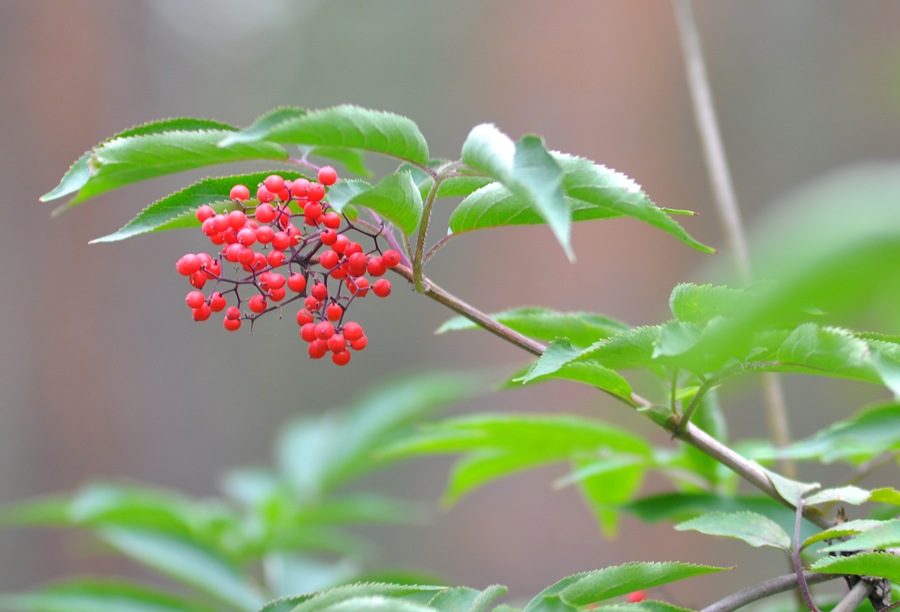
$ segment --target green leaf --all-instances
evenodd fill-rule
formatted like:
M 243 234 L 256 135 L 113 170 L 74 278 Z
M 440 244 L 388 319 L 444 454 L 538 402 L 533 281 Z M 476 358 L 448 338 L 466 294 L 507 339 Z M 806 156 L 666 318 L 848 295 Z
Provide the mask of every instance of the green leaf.
M 851 332 L 836 328 L 822 328 L 813 323 L 808 323 L 798 326 L 778 349 L 777 359 L 783 365 L 772 368 L 778 371 L 796 371 L 838 376 L 879 383 L 881 379 L 871 360 L 869 347 L 866 342 L 855 337 Z
M 799 498 L 816 489 L 820 488 L 820 483 L 805 483 L 787 478 L 769 470 L 764 470 L 768 478 L 776 490 L 783 499 L 795 507 L 798 502 Z
M 188 118 L 177 118 L 157 121 L 134 127 L 119 133 L 103 142 L 109 142 L 116 139 L 175 131 L 221 130 L 228 131 L 237 129 L 228 125 L 214 121 Z M 89 161 L 93 150 L 89 150 L 73 163 L 57 187 L 39 199 L 43 202 L 49 201 L 63 197 L 79 190 L 88 182 L 90 175 Z M 105 143 L 99 143 L 98 147 Z
M 390 598 L 392 599 L 429 591 L 442 591 L 445 587 L 439 586 L 407 585 L 376 583 L 358 583 L 331 589 L 314 594 L 290 609 L 294 612 L 316 612 L 329 608 L 341 602 L 363 598 Z
M 827 556 L 818 560 L 810 567 L 811 571 L 830 573 L 875 576 L 888 579 L 896 582 L 900 581 L 900 556 L 884 552 L 861 553 L 850 556 Z
M 859 505 L 869 501 L 872 492 L 853 486 L 843 486 L 845 487 L 826 489 L 819 491 L 804 499 L 804 504 L 809 506 L 831 502 L 837 502 L 848 503 L 854 505 Z
M 660 601 L 645 600 L 640 602 L 634 603 L 605 605 L 594 608 L 594 612 L 692 612 L 690 609 L 682 608 L 666 602 Z
M 266 135 L 279 125 L 292 119 L 301 119 L 307 115 L 308 111 L 300 107 L 280 106 L 265 113 L 256 119 L 249 127 L 227 136 L 218 145 L 223 147 L 235 144 L 257 142 L 265 139 Z
M 499 585 L 494 585 L 482 591 L 464 587 L 451 588 L 440 592 L 434 596 L 428 605 L 429 608 L 441 612 L 484 612 L 492 601 L 507 591 L 506 587 Z
M 647 326 L 636 328 L 599 341 L 588 347 L 578 355 L 578 360 L 593 360 L 609 368 L 617 370 L 645 367 L 655 371 L 661 372 L 661 366 L 653 361 L 653 353 L 661 335 L 661 326 Z
M 482 124 L 472 129 L 463 145 L 461 161 L 474 169 L 484 173 L 498 181 L 548 224 L 569 258 L 574 261 L 570 243 L 570 228 L 572 213 L 566 203 L 560 183 L 563 173 L 562 168 L 546 150 L 541 139 L 536 136 L 526 136 L 516 143 L 491 124 Z M 452 216 L 450 229 L 455 232 L 459 231 L 454 225 Z
M 483 591 L 480 594 L 473 603 L 470 612 L 485 612 L 491 603 L 498 597 L 506 593 L 508 590 L 506 586 L 500 585 L 491 585 Z
M 645 463 L 624 463 L 620 467 L 596 473 L 580 481 L 579 488 L 586 501 L 597 517 L 600 530 L 608 538 L 613 538 L 616 534 L 620 512 L 617 507 L 632 499 L 641 486 L 645 472 Z M 586 468 L 592 461 L 578 458 L 574 462 L 578 469 Z
M 652 358 L 656 358 L 662 356 L 678 356 L 688 351 L 695 346 L 700 338 L 702 332 L 701 328 L 694 324 L 677 321 L 665 324 L 661 327 L 660 335 L 654 347 Z
M 114 233 L 91 241 L 91 244 L 116 241 L 146 233 L 186 227 L 198 227 L 202 224 L 195 217 L 196 209 L 203 205 L 209 205 L 218 213 L 238 208 L 230 199 L 230 189 L 237 184 L 247 185 L 252 192 L 255 186 L 271 174 L 276 173 L 288 180 L 304 177 L 299 172 L 276 170 L 256 173 L 215 178 L 206 178 L 184 189 L 157 201 L 147 207 L 118 231 Z
M 564 365 L 575 359 L 580 353 L 579 349 L 573 347 L 571 342 L 564 338 L 553 341 L 545 350 L 541 356 L 534 364 L 522 379 L 522 383 L 526 383 L 536 378 L 557 372 Z
M 628 404 L 635 406 L 632 396 L 632 389 L 629 383 L 619 374 L 612 370 L 592 361 L 579 361 L 564 364 L 555 371 L 543 375 L 530 377 L 524 384 L 532 384 L 552 379 L 562 379 L 575 381 L 594 386 L 608 392 Z M 519 377 L 513 380 L 519 381 Z
M 790 536 L 776 523 L 767 517 L 750 512 L 741 512 L 729 514 L 720 512 L 713 512 L 674 526 L 677 531 L 695 530 L 705 534 L 730 537 L 740 539 L 755 547 L 766 546 L 778 548 L 790 553 L 791 545 Z
M 867 530 L 849 540 L 833 544 L 822 549 L 824 553 L 847 551 L 854 551 L 874 549 L 883 549 L 900 545 L 900 521 L 892 520 L 884 522 L 880 525 Z
M 575 608 L 562 601 L 559 595 L 567 588 L 575 584 L 581 579 L 589 574 L 589 572 L 582 572 L 564 578 L 543 590 L 529 602 L 523 610 L 523 612 L 568 612 L 574 610 Z
M 365 166 L 365 156 L 364 152 L 359 150 L 335 147 L 317 146 L 319 147 L 305 146 L 301 146 L 301 150 L 307 155 L 317 156 L 341 162 L 349 172 L 366 177 L 370 177 L 375 174 Z
M 197 589 L 238 610 L 252 612 L 260 608 L 264 602 L 262 596 L 253 588 L 245 583 L 240 571 L 218 555 L 191 542 L 156 532 L 134 529 L 106 527 L 97 532 L 98 537 L 125 555 L 157 571 Z
M 406 500 L 395 499 L 376 494 L 355 493 L 323 500 L 323 502 L 301 513 L 301 520 L 319 523 L 335 523 L 348 524 L 371 523 L 405 523 L 423 520 L 423 510 L 413 503 Z
M 555 488 L 563 488 L 583 481 L 598 475 L 636 466 L 645 466 L 649 465 L 648 458 L 640 456 L 623 454 L 600 460 L 587 463 L 581 467 L 566 475 L 557 479 L 554 483 Z
M 715 567 L 674 562 L 663 563 L 632 563 L 604 568 L 588 574 L 559 593 L 562 601 L 574 607 L 580 607 L 609 598 L 696 576 L 731 569 L 720 567 Z
M 421 220 L 423 212 L 423 203 L 420 193 L 408 172 L 388 174 L 376 186 L 363 188 L 369 184 L 359 181 L 343 181 L 331 188 L 328 201 L 339 213 L 346 204 L 353 204 L 366 207 L 382 216 L 396 225 L 408 235 L 415 232 Z M 338 190 L 337 196 L 333 193 Z
M 848 521 L 826 530 L 820 532 L 806 539 L 802 545 L 802 550 L 813 544 L 826 540 L 843 538 L 845 536 L 858 534 L 872 529 L 884 525 L 885 521 L 871 520 L 858 520 Z
M 222 139 L 220 146 L 224 147 L 241 142 L 246 143 L 264 140 L 278 143 L 355 149 L 372 151 L 405 159 L 424 165 L 429 159 L 427 143 L 415 123 L 407 118 L 390 113 L 365 109 L 351 105 L 340 105 L 328 109 L 311 111 L 261 129 L 253 128 L 268 116 L 263 116 L 250 128 Z
M 900 505 L 900 492 L 892 488 L 881 488 L 872 491 L 868 501 L 873 502 L 878 502 L 896 505 Z
M 356 581 L 359 573 L 358 563 L 346 557 L 336 562 L 325 562 L 315 558 L 287 553 L 275 553 L 269 552 L 262 559 L 268 591 L 272 595 L 282 597 L 297 593 L 308 593 L 337 586 L 350 581 Z
M 518 332 L 535 339 L 549 342 L 559 338 L 568 338 L 574 346 L 586 347 L 600 340 L 628 330 L 628 325 L 598 314 L 583 312 L 575 312 L 565 313 L 537 307 L 524 307 L 487 315 Z M 440 334 L 450 331 L 480 328 L 477 324 L 463 317 L 456 317 L 445 322 L 435 333 Z
M 734 497 L 708 493 L 666 493 L 646 497 L 624 505 L 621 508 L 646 522 L 653 523 L 661 521 L 685 521 L 710 512 L 736 512 L 747 511 L 773 518 L 773 513 L 778 513 L 792 522 L 795 512 L 786 508 L 776 501 L 766 496 L 738 496 Z
M 257 159 L 284 160 L 288 158 L 287 152 L 280 146 L 268 143 L 240 144 L 227 148 L 220 148 L 215 145 L 227 131 L 220 130 L 186 132 L 171 132 L 118 138 L 96 147 L 91 154 L 89 162 L 90 177 L 80 189 L 77 196 L 62 208 L 71 207 L 99 194 L 141 181 L 178 172 L 217 164 Z
M 53 585 L 29 593 L 0 595 L 0 608 L 9 612 L 215 612 L 215 608 L 194 600 L 130 583 L 94 580 L 76 580 Z
M 701 244 L 688 235 L 679 224 L 667 215 L 676 213 L 655 206 L 636 183 L 624 175 L 585 159 L 552 151 L 551 155 L 564 171 L 561 183 L 565 202 L 571 213 L 572 222 L 629 216 L 650 224 L 674 236 L 694 248 L 706 252 L 715 252 L 711 248 Z M 543 218 L 518 194 L 500 184 L 490 184 L 470 195 L 451 215 L 450 228 L 455 234 L 478 229 L 506 225 L 522 225 L 544 223 Z
M 717 316 L 727 314 L 735 310 L 746 297 L 746 291 L 732 289 L 722 286 L 705 285 L 699 286 L 688 283 L 681 283 L 674 288 L 671 294 L 669 302 L 671 311 L 678 321 L 700 325 Z
M 326 612 L 429 612 L 429 608 L 423 605 L 409 601 L 395 599 L 375 596 L 376 597 L 358 597 L 341 601 L 321 609 Z
M 483 485 L 509 475 L 558 461 L 558 456 L 544 452 L 522 452 L 489 449 L 482 451 L 475 451 L 468 454 L 455 463 L 451 470 L 446 489 L 440 501 L 445 508 L 455 504 L 464 496 Z

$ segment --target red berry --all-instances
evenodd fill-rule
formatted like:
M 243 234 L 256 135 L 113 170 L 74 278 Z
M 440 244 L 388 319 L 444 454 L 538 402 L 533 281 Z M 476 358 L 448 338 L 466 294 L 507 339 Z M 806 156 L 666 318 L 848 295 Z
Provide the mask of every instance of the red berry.
M 227 302 L 226 298 L 218 292 L 214 292 L 210 299 L 210 307 L 213 312 L 219 312 L 225 309 Z
M 285 188 L 286 189 L 283 189 L 277 194 L 279 199 L 284 202 L 289 200 L 291 196 L 290 193 L 289 189 Z
M 236 233 L 232 227 L 228 226 L 226 230 L 222 232 L 222 236 L 225 243 L 230 244 L 234 244 L 238 242 Z
M 266 258 L 262 254 L 257 252 L 254 256 L 253 262 L 252 262 L 244 268 L 249 272 L 255 271 L 259 271 L 266 267 L 267 263 Z
M 281 206 L 275 210 L 276 222 L 279 227 L 283 229 L 287 228 L 290 223 L 292 214 L 289 209 L 285 206 Z
M 400 256 L 396 251 L 392 250 L 387 250 L 382 255 L 382 259 L 387 268 L 393 268 L 400 263 Z
M 239 308 L 235 306 L 230 306 L 226 311 L 226 318 L 229 319 L 236 320 L 241 318 L 241 314 Z
M 199 271 L 192 274 L 189 279 L 190 284 L 198 289 L 202 289 L 206 282 L 207 278 L 205 272 Z
M 349 239 L 343 234 L 339 234 L 336 239 L 335 243 L 332 245 L 332 249 L 336 252 L 340 254 L 345 253 L 345 249 L 350 243 Z
M 329 186 L 334 184 L 337 180 L 337 173 L 333 167 L 329 166 L 323 166 L 318 172 L 317 178 L 319 182 L 325 185 Z
M 271 267 L 276 268 L 282 266 L 284 262 L 285 257 L 283 252 L 278 250 L 274 250 L 269 252 L 266 260 Z
M 331 321 L 337 321 L 342 317 L 343 313 L 343 309 L 340 305 L 336 304 L 330 304 L 326 310 L 326 314 L 327 318 Z
M 314 323 L 307 323 L 301 326 L 300 333 L 301 337 L 304 341 L 308 342 L 312 342 L 316 340 L 315 327 L 316 327 Z
M 282 287 L 283 288 L 271 289 L 268 294 L 270 299 L 277 302 L 285 298 L 286 294 L 286 289 Z
M 254 231 L 259 229 L 260 228 L 260 224 L 257 220 L 248 218 L 245 227 L 253 229 Z
M 351 357 L 351 353 L 345 350 L 344 351 L 332 354 L 332 362 L 339 366 L 343 366 L 350 362 Z
M 334 327 L 329 321 L 323 321 L 317 324 L 315 329 L 316 337 L 321 340 L 327 340 L 334 335 Z
M 238 241 L 241 244 L 248 247 L 253 244 L 256 240 L 256 231 L 250 228 L 245 227 L 239 231 L 237 235 Z
M 264 186 L 259 186 L 257 193 L 257 199 L 262 203 L 268 203 L 274 201 L 275 195 L 267 190 Z
M 327 350 L 321 347 L 315 342 L 309 344 L 308 351 L 309 356 L 313 359 L 321 359 L 327 354 Z
M 212 236 L 218 233 L 215 227 L 215 222 L 213 218 L 208 218 L 202 222 L 201 230 L 204 234 L 208 236 Z
M 307 198 L 312 202 L 317 202 L 321 200 L 325 195 L 326 191 L 325 186 L 319 183 L 310 183 Z
M 239 262 L 248 266 L 252 264 L 255 260 L 256 253 L 251 249 L 242 245 L 238 245 L 241 250 L 238 256 Z
M 349 342 L 351 347 L 354 351 L 361 351 L 366 348 L 367 342 L 367 338 L 364 334 L 362 337 L 357 340 Z
M 308 180 L 303 178 L 299 178 L 294 181 L 293 182 L 290 190 L 292 195 L 296 198 L 305 198 L 307 197 L 310 184 Z
M 204 294 L 200 291 L 195 290 L 188 293 L 186 296 L 185 300 L 188 306 L 193 309 L 199 307 L 205 303 L 205 298 Z
M 196 255 L 200 261 L 201 265 L 200 269 L 202 270 L 207 267 L 211 265 L 213 261 L 210 255 L 206 253 L 197 253 Z
M 241 245 L 235 243 L 229 245 L 225 250 L 225 256 L 228 261 L 235 263 L 239 262 L 239 257 L 242 251 L 245 247 Z
M 273 236 L 272 243 L 273 247 L 279 250 L 284 250 L 288 249 L 291 245 L 291 239 L 288 234 L 282 231 L 277 231 Z
M 305 207 L 304 212 L 304 216 L 305 220 L 308 225 L 314 225 L 322 215 L 322 207 L 319 203 L 312 202 Z
M 346 281 L 347 287 L 350 291 L 359 297 L 365 297 L 369 290 L 369 281 L 366 279 L 361 277 L 354 280 L 349 279 Z
M 206 205 L 202 205 L 197 209 L 196 214 L 196 218 L 202 223 L 215 216 L 215 211 L 210 206 Z
M 642 591 L 634 591 L 636 592 L 629 593 L 626 598 L 629 603 L 638 603 L 646 599 L 646 594 Z
M 335 252 L 330 250 L 324 252 L 320 257 L 320 263 L 325 270 L 330 270 L 336 267 L 338 264 L 340 256 Z
M 188 276 L 199 270 L 201 266 L 201 261 L 195 254 L 186 254 L 177 262 L 176 267 L 179 273 L 185 276 Z
M 349 258 L 348 262 L 350 271 L 352 276 L 362 276 L 365 272 L 367 267 L 368 259 L 366 255 L 362 253 L 353 253 Z
M 267 190 L 272 193 L 278 193 L 285 188 L 285 184 L 284 180 L 281 176 L 277 175 L 269 175 L 264 181 L 264 185 Z
M 275 219 L 275 211 L 271 204 L 267 203 L 262 203 L 257 206 L 255 213 L 256 219 L 261 223 L 269 223 Z
M 214 227 L 217 232 L 222 232 L 229 227 L 229 221 L 227 216 L 223 214 L 218 214 L 213 217 L 213 221 Z
M 251 297 L 248 303 L 248 306 L 251 311 L 258 313 L 265 311 L 268 305 L 266 299 L 261 295 L 256 295 Z
M 349 242 L 344 250 L 344 255 L 348 257 L 356 253 L 363 253 L 362 247 L 359 243 L 353 242 Z
M 292 291 L 298 293 L 302 292 L 306 287 L 307 282 L 305 277 L 301 274 L 297 273 L 298 274 L 293 274 L 288 278 L 287 283 L 288 288 Z
M 274 236 L 274 230 L 270 227 L 266 225 L 259 228 L 255 230 L 256 240 L 263 244 L 267 244 L 271 242 Z
M 307 310 L 313 311 L 318 310 L 321 304 L 322 303 L 312 296 L 307 296 L 304 301 L 304 305 Z
M 341 223 L 341 219 L 340 215 L 334 212 L 329 212 L 324 215 L 322 222 L 327 228 L 334 229 L 338 229 Z
M 208 279 L 215 279 L 221 275 L 221 267 L 218 261 L 212 261 L 209 265 L 205 266 L 205 273 Z
M 245 215 L 242 211 L 238 210 L 234 210 L 229 213 L 228 218 L 230 227 L 236 232 L 245 226 L 247 220 Z
M 227 331 L 236 331 L 240 328 L 242 323 L 240 319 L 225 318 L 223 321 L 223 325 Z
M 267 276 L 267 284 L 270 289 L 279 289 L 284 286 L 286 281 L 285 277 L 278 273 L 270 272 Z
M 386 279 L 380 279 L 374 284 L 373 291 L 377 297 L 387 297 L 391 292 L 391 286 L 390 282 Z
M 347 271 L 340 267 L 338 267 L 330 272 L 330 276 L 338 280 L 344 279 L 347 275 Z
M 296 318 L 298 324 L 302 326 L 306 324 L 314 322 L 314 318 L 309 312 L 309 311 L 304 309 L 299 311 Z
M 286 232 L 290 239 L 291 245 L 295 246 L 299 244 L 302 239 L 302 233 L 297 227 L 292 224 L 289 224 L 286 229 Z
M 209 306 L 204 303 L 200 307 L 192 309 L 192 316 L 195 321 L 204 321 L 208 319 L 211 314 L 211 310 Z
M 346 351 L 346 342 L 343 336 L 339 334 L 335 334 L 327 340 L 328 348 L 332 353 L 338 353 Z
M 230 199 L 233 200 L 245 201 L 249 199 L 250 193 L 248 187 L 242 184 L 236 184 L 230 191 Z
M 381 276 L 386 272 L 387 268 L 382 258 L 377 256 L 371 258 L 368 263 L 367 268 L 368 273 L 372 276 L 376 277 Z
M 321 231 L 319 237 L 323 245 L 330 246 L 334 245 L 338 237 L 337 233 L 331 229 L 326 229 Z
M 312 288 L 310 293 L 312 297 L 321 302 L 327 299 L 328 295 L 328 291 L 326 286 L 321 283 L 316 283 Z
M 363 337 L 364 333 L 362 327 L 358 323 L 354 322 L 349 322 L 343 326 L 343 335 L 348 341 L 353 342 Z
M 224 244 L 224 238 L 221 232 L 219 232 L 210 236 L 210 240 L 213 244 L 217 245 L 221 245 Z

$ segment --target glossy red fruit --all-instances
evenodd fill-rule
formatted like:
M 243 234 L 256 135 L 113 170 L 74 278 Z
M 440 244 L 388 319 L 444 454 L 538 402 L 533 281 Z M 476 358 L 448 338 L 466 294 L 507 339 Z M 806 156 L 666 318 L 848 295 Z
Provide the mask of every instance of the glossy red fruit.
M 226 311 L 226 318 L 229 319 L 236 320 L 241 318 L 241 313 L 238 307 L 234 306 L 230 306 Z
M 257 206 L 255 213 L 256 219 L 261 223 L 269 223 L 275 219 L 275 211 L 271 204 L 267 203 L 262 203 Z
M 188 293 L 186 296 L 185 300 L 188 306 L 193 309 L 199 307 L 205 303 L 205 297 L 203 293 L 195 290 Z
M 325 195 L 326 191 L 325 186 L 319 183 L 310 183 L 307 198 L 312 202 L 317 202 L 321 200 Z
M 302 233 L 297 227 L 292 224 L 289 224 L 286 229 L 286 232 L 290 239 L 291 245 L 296 246 L 301 242 L 302 238 Z
M 211 310 L 209 306 L 204 303 L 200 307 L 192 309 L 192 316 L 195 321 L 204 321 L 209 318 L 211 314 Z
M 341 219 L 340 215 L 332 211 L 323 214 L 322 222 L 327 228 L 334 229 L 338 229 L 341 224 Z
M 210 236 L 210 241 L 215 245 L 220 245 L 224 244 L 224 238 L 221 231 Z
M 274 230 L 270 226 L 266 225 L 259 228 L 255 230 L 256 240 L 263 244 L 269 244 L 272 240 L 274 236 Z
M 185 276 L 188 276 L 200 270 L 201 264 L 201 260 L 194 254 L 186 254 L 177 262 L 176 267 L 179 273 Z
M 272 245 L 275 249 L 282 250 L 282 251 L 288 249 L 291 245 L 291 239 L 286 232 L 282 231 L 277 231 L 273 236 L 272 241 Z
M 349 363 L 351 359 L 351 353 L 345 350 L 341 352 L 332 354 L 332 362 L 339 366 L 343 366 Z
M 280 274 L 273 272 L 269 272 L 267 279 L 267 283 L 270 289 L 279 289 L 285 286 L 286 280 L 284 276 Z
M 253 262 L 252 262 L 244 268 L 249 272 L 256 271 L 258 272 L 263 269 L 267 266 L 267 262 L 266 257 L 263 256 L 262 253 L 256 252 L 254 256 Z
M 318 172 L 317 178 L 319 182 L 326 186 L 330 186 L 336 183 L 338 177 L 337 173 L 333 167 L 329 166 L 323 166 Z
M 374 284 L 373 291 L 377 297 L 386 297 L 390 295 L 391 291 L 391 286 L 390 282 L 386 279 L 380 279 Z
M 340 256 L 336 252 L 329 250 L 321 254 L 320 259 L 320 263 L 325 270 L 330 270 L 336 267 L 338 264 Z
M 638 603 L 647 599 L 646 594 L 642 591 L 634 591 L 636 592 L 629 593 L 626 597 L 628 603 Z
M 306 198 L 308 194 L 310 183 L 307 179 L 300 178 L 293 181 L 290 190 L 292 195 L 296 198 Z
M 387 250 L 382 255 L 382 259 L 387 268 L 392 268 L 399 264 L 400 260 L 400 256 L 396 251 L 392 250 Z
M 279 267 L 283 265 L 285 260 L 285 256 L 283 252 L 276 250 L 271 250 L 266 258 L 267 264 L 274 268 Z
M 312 297 L 321 302 L 328 298 L 328 291 L 326 285 L 319 283 L 315 283 L 311 289 L 310 293 Z
M 275 211 L 275 220 L 277 225 L 282 229 L 287 228 L 291 220 L 292 214 L 288 207 L 284 206 L 279 206 Z
M 318 345 L 316 342 L 311 342 L 308 348 L 308 352 L 309 356 L 313 359 L 321 359 L 327 354 L 327 350 Z
M 367 267 L 367 272 L 372 276 L 377 277 L 381 276 L 386 273 L 387 268 L 383 261 L 381 257 L 376 256 L 369 259 Z
M 242 245 L 238 245 L 241 249 L 237 260 L 241 263 L 249 266 L 255 261 L 255 257 L 256 253 L 251 249 Z
M 312 342 L 316 340 L 315 327 L 316 327 L 314 323 L 307 323 L 301 326 L 300 333 L 302 339 L 307 342 Z
M 257 199 L 262 203 L 269 203 L 275 200 L 275 194 L 267 190 L 264 185 L 258 188 L 257 193 Z
M 304 209 L 304 216 L 305 220 L 308 225 L 314 225 L 322 216 L 322 205 L 311 201 Z
M 250 198 L 250 192 L 247 186 L 240 184 L 236 184 L 230 191 L 230 196 L 229 196 L 231 200 L 246 201 Z
M 236 263 L 239 261 L 239 257 L 242 251 L 245 247 L 244 246 L 235 243 L 228 245 L 224 252 L 226 259 L 231 262 Z
M 340 280 L 344 279 L 347 275 L 347 272 L 341 267 L 339 267 L 334 269 L 330 272 L 330 276 L 335 279 Z
M 223 214 L 218 214 L 213 217 L 213 223 L 215 228 L 217 232 L 222 232 L 228 228 L 229 224 L 228 217 Z
M 197 209 L 196 214 L 196 218 L 202 223 L 215 216 L 215 211 L 210 206 L 206 205 L 202 205 Z
M 277 302 L 283 300 L 286 296 L 286 289 L 283 287 L 275 289 L 271 289 L 268 294 L 269 298 L 273 301 Z
M 344 255 L 348 257 L 356 253 L 363 253 L 362 247 L 359 243 L 353 242 L 349 242 L 345 248 Z
M 226 308 L 227 302 L 226 298 L 218 292 L 214 292 L 211 296 L 210 301 L 210 307 L 213 312 L 220 312 Z
M 323 321 L 316 325 L 315 331 L 317 338 L 321 340 L 327 340 L 335 334 L 333 325 L 327 321 Z
M 265 298 L 261 295 L 256 295 L 251 297 L 248 303 L 248 307 L 252 312 L 260 313 L 266 310 L 268 304 Z
M 239 243 L 245 246 L 249 247 L 256 242 L 256 231 L 250 228 L 246 227 L 238 231 L 237 238 Z
M 212 236 L 218 233 L 215 227 L 215 222 L 213 218 L 208 218 L 202 222 L 201 230 L 204 234 L 208 236 Z
M 363 329 L 357 322 L 349 322 L 343 326 L 343 335 L 348 341 L 353 342 L 363 337 L 364 335 Z
M 316 298 L 312 296 L 307 296 L 304 301 L 304 305 L 307 310 L 314 311 L 318 310 L 321 305 L 320 301 L 316 300 Z
M 246 224 L 247 219 L 245 215 L 242 211 L 238 210 L 234 210 L 228 214 L 228 218 L 230 227 L 236 232 L 243 228 Z
M 369 290 L 370 285 L 368 280 L 365 278 L 358 278 L 354 280 L 347 280 L 347 288 L 358 297 L 365 297 Z
M 328 320 L 333 321 L 337 321 L 342 317 L 343 313 L 343 309 L 340 305 L 336 304 L 330 304 L 326 310 L 326 315 Z
M 234 244 L 238 242 L 236 233 L 232 227 L 228 226 L 222 233 L 222 236 L 225 243 L 230 244 Z
M 201 270 L 207 267 L 212 264 L 212 259 L 210 255 L 204 252 L 196 254 L 201 263 Z
M 190 284 L 198 289 L 202 289 L 202 287 L 206 284 L 207 278 L 205 272 L 199 271 L 192 274 L 189 278 Z
M 302 326 L 306 324 L 314 322 L 314 318 L 308 310 L 304 309 L 299 311 L 296 318 L 298 324 Z
M 254 231 L 259 229 L 260 228 L 260 224 L 257 220 L 248 218 L 245 227 L 253 229 Z
M 332 249 L 339 254 L 343 254 L 350 242 L 349 238 L 348 238 L 343 234 L 339 234 L 336 239 L 335 243 L 332 245 Z
M 221 267 L 218 261 L 211 261 L 210 265 L 205 266 L 205 273 L 208 279 L 215 279 L 221 275 Z
M 296 293 L 300 293 L 306 288 L 307 282 L 305 277 L 302 274 L 296 273 L 290 275 L 287 280 L 287 285 L 290 290 Z
M 346 351 L 346 342 L 343 336 L 339 334 L 335 334 L 327 340 L 328 348 L 332 353 L 338 353 Z
M 367 344 L 367 338 L 364 334 L 362 337 L 357 340 L 350 342 L 350 346 L 353 350 L 357 351 L 361 351 L 366 348 Z
M 226 330 L 231 331 L 237 331 L 241 327 L 242 321 L 239 319 L 235 319 L 225 318 L 223 321 L 223 325 Z
M 334 231 L 330 229 L 325 229 L 320 232 L 319 238 L 322 243 L 327 246 L 331 246 L 334 245 L 338 238 L 338 234 Z
M 264 185 L 267 190 L 272 193 L 278 193 L 285 188 L 285 181 L 281 176 L 277 175 L 269 175 L 264 181 Z

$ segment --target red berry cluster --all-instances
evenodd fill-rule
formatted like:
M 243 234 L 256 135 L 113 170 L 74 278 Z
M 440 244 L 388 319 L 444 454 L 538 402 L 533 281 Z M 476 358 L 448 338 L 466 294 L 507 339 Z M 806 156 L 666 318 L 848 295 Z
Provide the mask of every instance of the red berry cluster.
M 288 182 L 278 175 L 270 175 L 257 187 L 256 202 L 250 202 L 250 191 L 246 185 L 235 185 L 229 194 L 235 208 L 225 215 L 206 205 L 199 207 L 196 213 L 203 232 L 213 244 L 223 246 L 215 257 L 206 253 L 186 254 L 176 264 L 178 272 L 187 277 L 195 289 L 187 294 L 186 301 L 196 321 L 206 320 L 215 312 L 225 311 L 224 327 L 231 332 L 240 329 L 243 320 L 255 321 L 261 315 L 302 299 L 302 306 L 296 316 L 302 338 L 309 343 L 310 358 L 319 359 L 330 353 L 333 363 L 345 366 L 351 359 L 351 350 L 362 351 L 368 340 L 360 324 L 346 320 L 346 310 L 355 299 L 365 297 L 370 291 L 379 297 L 387 297 L 391 291 L 390 281 L 382 278 L 371 284 L 365 276 L 379 277 L 400 262 L 400 255 L 394 250 L 382 251 L 379 246 L 379 233 L 369 232 L 334 210 L 324 200 L 326 188 L 338 181 L 336 170 L 327 166 L 318 171 L 318 183 L 301 178 Z M 375 244 L 369 251 L 350 239 L 351 231 L 367 237 Z M 222 270 L 228 263 L 235 264 L 235 277 L 228 279 Z M 207 296 L 201 291 L 208 281 L 215 281 L 215 290 Z M 237 305 L 228 306 L 228 297 L 233 297 Z M 241 312 L 244 303 L 250 312 Z

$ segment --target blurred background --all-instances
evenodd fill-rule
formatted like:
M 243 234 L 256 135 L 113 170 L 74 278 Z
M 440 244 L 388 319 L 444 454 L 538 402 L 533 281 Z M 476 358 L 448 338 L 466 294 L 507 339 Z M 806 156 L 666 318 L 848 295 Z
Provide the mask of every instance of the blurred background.
M 241 126 L 280 103 L 317 108 L 344 102 L 401 113 L 417 121 L 435 156 L 456 157 L 471 126 L 491 121 L 514 138 L 533 131 L 545 137 L 548 147 L 591 158 L 633 176 L 660 206 L 697 210 L 699 217 L 678 219 L 699 240 L 723 248 L 687 93 L 672 9 L 668 1 L 370 0 L 33 0 L 0 2 L 0 182 L 6 203 L 0 242 L 0 456 L 0 504 L 74 487 L 95 476 L 137 479 L 201 496 L 214 494 L 223 468 L 269 462 L 270 441 L 285 419 L 334 407 L 391 372 L 523 364 L 526 356 L 486 334 L 472 332 L 436 337 L 431 332 L 451 314 L 397 282 L 391 300 L 367 304 L 359 316 L 371 341 L 346 369 L 309 361 L 292 321 L 263 320 L 252 333 L 226 334 L 216 322 L 195 325 L 182 301 L 187 286 L 173 268 L 178 257 L 204 244 L 197 232 L 173 232 L 91 247 L 87 241 L 118 229 L 145 205 L 203 176 L 199 174 L 158 179 L 99 197 L 55 220 L 39 200 L 82 152 L 115 132 L 156 118 L 203 116 Z M 841 165 L 900 154 L 900 5 L 874 0 L 704 1 L 695 4 L 739 201 L 751 227 L 780 193 Z M 571 573 L 634 560 L 678 560 L 739 566 L 731 575 L 679 584 L 669 591 L 673 603 L 693 607 L 772 574 L 774 553 L 625 519 L 618 539 L 605 542 L 575 489 L 551 490 L 556 467 L 516 476 L 476 492 L 447 513 L 435 508 L 429 526 L 389 527 L 368 534 L 382 544 L 384 564 L 418 566 L 476 588 L 503 583 L 522 598 Z M 507 228 L 464 235 L 450 244 L 426 271 L 436 282 L 487 312 L 523 304 L 601 312 L 635 325 L 666 320 L 668 293 L 681 280 L 698 280 L 709 259 L 667 235 L 629 219 L 580 224 L 573 229 L 578 263 L 570 266 L 545 227 Z M 20 590 L 70 572 L 119 571 L 119 560 L 95 559 L 56 534 L 22 530 L 0 530 L 0 591 Z M 647 421 L 577 385 L 557 382 L 527 390 L 487 396 L 458 410 L 575 411 L 631 427 L 664 442 Z M 860 384 L 785 379 L 795 437 L 806 436 L 880 394 Z M 434 503 L 443 488 L 450 460 L 438 459 L 403 464 L 372 486 Z M 744 436 L 766 435 L 757 388 L 748 384 L 723 394 L 732 429 Z M 372 159 L 377 170 L 391 170 L 391 163 Z

